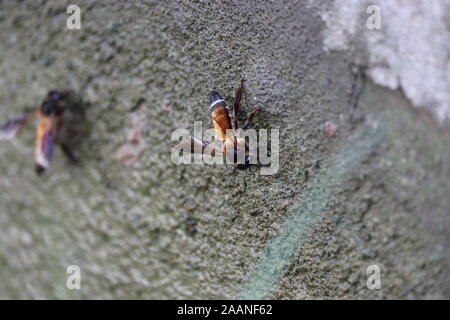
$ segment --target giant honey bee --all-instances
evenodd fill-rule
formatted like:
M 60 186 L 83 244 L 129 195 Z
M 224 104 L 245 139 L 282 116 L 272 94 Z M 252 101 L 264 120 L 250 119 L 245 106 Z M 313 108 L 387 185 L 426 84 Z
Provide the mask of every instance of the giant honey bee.
M 259 108 L 254 109 L 248 116 L 241 129 L 239 128 L 237 117 L 244 91 L 244 80 L 241 80 L 240 86 L 236 92 L 231 114 L 225 101 L 218 92 L 212 91 L 209 96 L 209 107 L 215 132 L 215 141 L 219 142 L 220 147 L 214 147 L 215 154 L 223 155 L 223 157 L 233 157 L 232 161 L 238 169 L 244 170 L 249 168 L 250 164 L 249 146 L 242 135 L 243 131 L 247 129 L 255 116 L 260 110 Z M 202 151 L 211 144 L 210 142 L 201 140 L 192 136 L 191 152 Z M 238 161 L 238 149 L 245 150 L 244 162 Z
M 71 151 L 61 139 L 61 133 L 63 126 L 63 115 L 66 110 L 66 104 L 67 100 L 73 93 L 69 91 L 59 91 L 51 90 L 47 95 L 40 107 L 35 111 L 23 113 L 22 115 L 12 118 L 0 127 L 0 140 L 10 140 L 14 138 L 22 128 L 28 124 L 32 120 L 37 118 L 38 122 L 36 130 L 35 157 L 35 170 L 38 175 L 43 174 L 49 167 L 53 156 L 54 146 L 59 145 L 64 153 L 71 162 L 76 162 L 76 159 Z

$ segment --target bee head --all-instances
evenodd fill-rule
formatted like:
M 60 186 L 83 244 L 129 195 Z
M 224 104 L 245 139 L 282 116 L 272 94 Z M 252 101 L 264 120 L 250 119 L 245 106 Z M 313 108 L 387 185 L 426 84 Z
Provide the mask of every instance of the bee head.
M 55 90 L 50 90 L 52 91 L 49 91 L 46 98 L 42 104 L 41 107 L 41 111 L 43 114 L 48 116 L 53 115 L 61 115 L 64 109 L 64 104 L 63 100 L 64 100 L 66 96 L 65 94 Z
M 52 91 L 49 91 L 48 96 L 51 100 L 58 101 L 63 99 L 64 97 L 64 95 L 60 92 L 54 90 L 50 90 Z
M 56 104 L 52 101 L 44 101 L 44 102 L 41 106 L 41 111 L 44 115 L 49 116 L 56 113 L 56 108 L 57 108 Z

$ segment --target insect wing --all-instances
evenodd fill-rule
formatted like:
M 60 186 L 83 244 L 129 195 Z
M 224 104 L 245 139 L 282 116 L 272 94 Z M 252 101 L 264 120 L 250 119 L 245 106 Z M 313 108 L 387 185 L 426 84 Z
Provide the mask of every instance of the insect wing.
M 39 174 L 46 170 L 50 165 L 52 159 L 54 147 L 54 136 L 52 128 L 48 128 L 43 132 L 42 136 L 38 139 L 36 147 L 36 170 L 38 174 Z
M 14 138 L 20 130 L 22 128 L 27 124 L 30 114 L 26 113 L 9 120 L 4 124 L 0 127 L 0 140 L 10 140 Z
M 209 142 L 205 141 L 203 141 L 195 137 L 192 137 L 191 140 L 191 153 L 202 153 L 209 144 Z

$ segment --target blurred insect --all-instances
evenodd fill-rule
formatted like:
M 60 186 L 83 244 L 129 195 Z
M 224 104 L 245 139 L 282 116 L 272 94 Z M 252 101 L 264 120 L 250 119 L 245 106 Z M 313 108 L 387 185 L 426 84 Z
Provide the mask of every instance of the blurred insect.
M 61 92 L 53 90 L 49 92 L 38 110 L 26 113 L 11 119 L 0 127 L 0 140 L 10 140 L 14 138 L 22 128 L 35 118 L 37 118 L 38 122 L 36 133 L 35 158 L 35 170 L 38 175 L 43 174 L 45 170 L 49 168 L 52 158 L 55 145 L 59 145 L 64 153 L 71 162 L 76 162 L 76 159 L 71 151 L 61 139 L 61 133 L 63 126 L 63 115 L 66 110 L 66 104 L 68 97 L 73 93 L 69 91 L 63 91 Z
M 254 109 L 248 116 L 241 129 L 239 127 L 237 117 L 241 101 L 244 91 L 244 80 L 241 80 L 240 86 L 236 93 L 233 105 L 232 115 L 225 101 L 219 93 L 215 91 L 211 91 L 209 98 L 211 115 L 215 131 L 215 140 L 220 142 L 221 147 L 215 148 L 215 153 L 227 157 L 231 154 L 233 162 L 238 169 L 244 170 L 249 168 L 250 164 L 249 146 L 242 135 L 244 130 L 246 130 L 250 125 L 255 115 L 261 110 L 258 108 Z M 194 137 L 192 137 L 192 154 L 197 150 L 203 151 L 211 142 L 201 140 Z M 238 149 L 240 149 L 245 147 L 245 157 L 243 163 L 238 163 Z

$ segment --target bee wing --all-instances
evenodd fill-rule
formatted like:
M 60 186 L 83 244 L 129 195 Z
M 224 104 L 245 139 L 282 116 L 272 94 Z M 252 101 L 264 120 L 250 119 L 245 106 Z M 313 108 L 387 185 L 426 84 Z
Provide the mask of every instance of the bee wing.
M 217 140 L 213 142 L 203 141 L 194 137 L 191 138 L 194 143 L 193 147 L 192 145 L 191 153 L 198 154 L 207 152 L 209 153 L 213 151 L 215 155 L 220 156 L 218 155 L 223 155 L 223 142 L 219 140 Z M 196 145 L 199 147 L 195 148 L 195 146 Z M 201 145 L 201 150 L 200 148 Z
M 52 159 L 55 141 L 53 129 L 51 126 L 47 126 L 42 133 L 38 134 L 35 157 L 36 167 L 36 172 L 39 174 L 43 173 L 47 169 L 49 168 Z
M 195 154 L 196 153 L 203 153 L 203 152 L 208 145 L 211 144 L 207 141 L 204 141 L 199 139 L 195 137 L 191 137 L 191 153 Z
M 14 138 L 20 130 L 21 129 L 27 124 L 29 120 L 35 113 L 36 112 L 32 112 L 30 113 L 25 113 L 9 120 L 0 127 L 0 140 L 10 140 Z
M 202 154 L 204 153 L 206 148 L 211 149 L 212 147 L 215 151 L 215 154 L 222 154 L 222 149 L 218 143 L 213 142 L 213 143 L 206 141 L 204 141 L 200 139 L 195 137 L 191 137 L 189 141 L 180 143 L 180 144 L 176 146 L 181 149 L 190 149 L 192 154 Z
M 201 154 L 205 148 L 209 145 L 209 142 L 200 140 L 200 139 L 193 137 L 190 138 L 192 139 L 185 139 L 177 145 L 176 146 L 178 150 L 190 150 L 191 155 L 192 154 Z
M 213 142 L 204 141 L 195 137 L 191 137 L 191 139 L 186 141 L 180 142 L 176 147 L 180 150 L 190 150 L 191 154 L 196 154 L 200 155 L 204 153 L 206 151 L 211 153 L 213 149 L 214 150 L 214 154 L 219 155 L 223 155 L 222 144 L 220 141 L 218 143 L 217 141 Z

